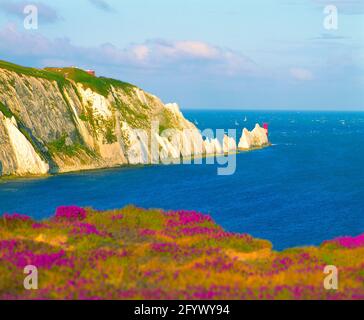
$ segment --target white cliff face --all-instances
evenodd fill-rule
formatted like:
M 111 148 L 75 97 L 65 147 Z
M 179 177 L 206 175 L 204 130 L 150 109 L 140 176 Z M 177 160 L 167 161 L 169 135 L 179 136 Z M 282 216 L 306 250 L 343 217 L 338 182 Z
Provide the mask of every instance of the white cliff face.
M 252 145 L 252 141 L 250 132 L 245 128 L 243 130 L 242 136 L 239 142 L 238 147 L 239 149 L 248 150 L 250 149 Z
M 140 164 L 157 163 L 164 160 L 186 158 L 193 156 L 198 156 L 206 154 L 219 154 L 223 153 L 223 148 L 216 138 L 211 141 L 204 141 L 199 131 L 194 125 L 184 118 L 177 104 L 168 104 L 162 107 L 169 111 L 169 116 L 173 117 L 172 124 L 175 126 L 171 128 L 166 128 L 163 132 L 159 132 L 158 128 L 148 128 L 145 130 L 136 130 L 124 122 L 121 129 L 128 142 L 126 147 L 127 151 L 126 155 L 130 164 Z
M 85 90 L 81 84 L 78 84 L 77 87 L 78 91 L 82 98 L 83 102 L 90 106 L 96 114 L 98 114 L 104 117 L 110 117 L 113 115 L 112 114 L 109 101 L 103 96 L 95 92 L 88 88 Z
M 205 150 L 204 143 L 203 139 L 200 133 L 197 129 L 188 129 L 183 131 L 182 139 L 183 145 L 183 155 L 184 157 L 188 157 L 192 155 L 203 155 Z
M 96 145 L 95 144 L 94 138 L 92 137 L 85 124 L 79 117 L 75 103 L 68 94 L 66 91 L 65 93 L 64 93 L 67 98 L 69 102 L 70 107 L 75 120 L 75 124 L 77 128 L 79 133 L 86 144 L 89 148 L 94 149 Z
M 170 129 L 166 130 L 160 134 L 157 129 L 150 131 L 136 131 L 126 123 L 123 123 L 122 130 L 127 137 L 129 142 L 127 156 L 129 164 L 141 164 L 158 163 L 167 159 L 172 159 L 187 158 L 192 156 L 209 155 L 220 155 L 226 153 L 235 153 L 238 149 L 247 150 L 268 145 L 267 131 L 258 125 L 250 132 L 245 128 L 238 147 L 234 138 L 224 135 L 222 145 L 217 138 L 203 140 L 201 133 L 194 125 L 184 118 L 177 104 L 169 104 L 164 107 L 170 111 L 179 122 L 181 129 Z
M 254 138 L 253 140 L 256 145 L 261 146 L 267 145 L 269 142 L 268 138 L 268 134 L 267 130 L 259 126 L 261 125 L 257 124 L 256 125 L 252 132 Z
M 88 82 L 80 83 L 67 75 L 83 71 L 75 70 L 61 74 L 62 80 L 54 80 L 54 72 L 62 72 L 62 69 L 53 70 L 51 75 L 41 69 L 36 73 L 30 68 L 25 75 L 3 67 L 0 62 L 0 107 L 5 113 L 0 112 L 0 176 L 9 175 L 44 174 L 48 172 L 66 172 L 111 167 L 126 164 L 143 164 L 158 163 L 164 160 L 187 158 L 204 155 L 218 155 L 236 152 L 237 146 L 234 139 L 225 135 L 222 142 L 216 138 L 204 140 L 198 128 L 184 117 L 178 105 L 174 103 L 164 105 L 160 99 L 132 85 L 114 80 L 103 78 L 92 79 L 97 85 L 91 90 L 88 86 Z M 257 125 L 251 132 L 245 129 L 239 143 L 239 149 L 248 150 L 269 144 L 266 130 Z M 161 126 L 154 130 L 153 122 L 158 122 Z
M 141 132 L 139 134 L 124 121 L 121 129 L 123 133 L 127 140 L 127 154 L 126 154 L 129 164 L 149 164 L 149 157 L 148 136 Z
M 178 104 L 176 103 L 167 103 L 166 105 L 165 103 L 165 108 L 169 110 L 177 116 L 175 117 L 184 118 L 182 113 L 181 112 Z
M 235 139 L 226 135 L 224 135 L 223 144 L 223 149 L 224 153 L 227 153 L 236 152 L 237 148 L 237 147 Z
M 154 137 L 155 141 L 158 146 L 158 152 L 153 152 L 153 150 L 151 151 L 152 155 L 151 155 L 153 163 L 158 163 L 160 159 L 161 161 L 169 159 L 179 159 L 181 156 L 178 146 L 171 143 L 166 137 L 162 137 L 158 134 L 154 133 Z
M 244 150 L 249 150 L 253 148 L 257 148 L 267 146 L 269 143 L 268 137 L 266 129 L 262 128 L 259 124 L 256 124 L 255 128 L 250 132 L 246 129 L 243 130 L 243 133 L 239 143 L 238 148 Z
M 205 149 L 206 155 L 218 155 L 223 154 L 223 148 L 218 140 L 219 139 L 211 139 L 211 141 L 208 137 L 204 142 Z
M 143 91 L 138 88 L 135 88 L 135 91 L 141 103 L 145 105 L 148 104 L 146 97 Z
M 44 174 L 48 173 L 49 169 L 49 165 L 41 159 L 41 158 L 36 152 L 31 144 L 18 128 L 17 123 L 14 117 L 10 118 L 3 117 L 4 124 L 9 136 L 11 145 L 16 159 L 16 174 L 20 175 L 35 174 Z

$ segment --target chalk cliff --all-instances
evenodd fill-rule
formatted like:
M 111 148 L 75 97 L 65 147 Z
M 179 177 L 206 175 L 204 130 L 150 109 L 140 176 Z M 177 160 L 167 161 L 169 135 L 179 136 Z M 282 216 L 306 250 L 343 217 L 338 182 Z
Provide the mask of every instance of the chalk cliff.
M 193 155 L 220 154 L 237 150 L 235 139 L 225 136 L 221 142 L 216 139 L 204 140 L 199 130 L 183 116 L 177 104 L 165 104 L 158 98 L 133 85 L 112 79 L 93 76 L 82 70 L 75 68 L 48 68 L 43 70 L 23 67 L 0 60 L 0 176 L 9 175 L 36 175 L 111 167 L 122 165 L 155 163 L 165 159 L 174 159 Z M 245 130 L 238 148 L 247 149 L 268 143 L 264 129 L 256 127 L 250 134 Z
M 264 147 L 269 145 L 268 134 L 267 130 L 263 128 L 258 124 L 257 123 L 255 127 L 251 132 L 246 129 L 243 129 L 243 132 L 241 138 L 239 142 L 238 147 L 240 150 L 248 150 L 256 148 Z

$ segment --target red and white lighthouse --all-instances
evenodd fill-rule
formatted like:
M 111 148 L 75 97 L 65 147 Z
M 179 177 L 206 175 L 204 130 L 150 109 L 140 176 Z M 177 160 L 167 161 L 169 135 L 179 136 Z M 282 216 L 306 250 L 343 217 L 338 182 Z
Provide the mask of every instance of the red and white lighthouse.
M 267 137 L 269 134 L 269 127 L 268 123 L 264 123 L 263 126 L 263 127 L 266 131 Z

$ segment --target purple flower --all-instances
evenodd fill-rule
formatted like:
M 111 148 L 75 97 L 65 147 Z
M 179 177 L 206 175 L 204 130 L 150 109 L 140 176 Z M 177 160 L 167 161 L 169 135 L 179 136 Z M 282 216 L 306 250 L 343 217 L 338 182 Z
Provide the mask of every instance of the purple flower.
M 31 218 L 28 216 L 16 213 L 12 214 L 5 213 L 3 216 L 3 218 L 7 221 L 17 221 L 26 222 L 31 221 Z
M 230 271 L 234 268 L 234 263 L 231 261 L 225 261 L 225 259 L 221 257 L 215 257 L 217 258 L 207 259 L 203 262 L 199 262 L 195 263 L 194 267 L 198 269 L 209 270 L 213 270 L 219 272 L 223 272 Z
M 156 252 L 163 253 L 168 253 L 172 254 L 176 253 L 180 251 L 180 249 L 178 245 L 174 243 L 153 243 L 152 246 L 152 250 Z
M 104 261 L 111 257 L 115 256 L 115 252 L 110 250 L 106 250 L 102 248 L 99 249 L 95 250 L 94 250 L 90 256 L 90 260 L 95 261 L 101 260 Z
M 45 225 L 41 223 L 33 223 L 32 225 L 32 229 L 36 229 L 34 230 L 45 228 Z
M 55 216 L 56 220 L 64 220 L 74 222 L 72 221 L 83 220 L 86 218 L 86 213 L 85 209 L 75 206 L 62 206 L 57 208 Z
M 349 236 L 337 238 L 328 242 L 332 242 L 337 244 L 340 246 L 351 249 L 360 247 L 364 246 L 364 234 L 363 234 L 356 237 L 349 237 Z
M 149 229 L 142 229 L 139 231 L 139 235 L 142 236 L 155 236 L 157 233 L 157 231 Z
M 209 216 L 198 213 L 194 211 L 178 211 L 174 212 L 171 212 L 167 213 L 167 217 L 171 218 L 167 221 L 167 226 L 172 227 L 184 226 L 188 225 L 199 224 L 206 222 L 212 222 L 212 220 Z
M 0 243 L 0 253 L 4 251 L 11 252 L 13 252 L 18 245 L 19 243 L 15 240 L 1 240 Z
M 124 215 L 123 214 L 119 214 L 118 215 L 114 215 L 110 218 L 114 221 L 117 220 L 119 220 L 123 219 Z
M 289 269 L 289 267 L 293 265 L 293 262 L 291 258 L 287 257 L 280 258 L 278 257 L 273 261 L 272 266 L 273 270 L 282 271 Z
M 94 235 L 104 236 L 105 234 L 99 231 L 94 225 L 87 223 L 76 223 L 73 227 L 71 233 L 77 235 L 87 235 L 96 234 Z
M 12 253 L 14 252 L 10 252 L 3 257 L 6 260 L 10 262 L 19 268 L 23 268 L 28 265 L 33 265 L 38 268 L 42 268 L 49 269 L 54 266 L 62 266 L 73 267 L 73 262 L 65 257 L 65 251 L 62 250 L 56 253 L 47 254 L 47 253 L 40 254 L 36 254 L 29 250 L 25 250 L 27 251 Z

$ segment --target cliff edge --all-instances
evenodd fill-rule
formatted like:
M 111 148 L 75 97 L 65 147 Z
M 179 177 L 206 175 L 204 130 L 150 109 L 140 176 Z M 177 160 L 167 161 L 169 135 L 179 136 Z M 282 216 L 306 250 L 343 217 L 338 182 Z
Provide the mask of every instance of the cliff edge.
M 77 68 L 47 68 L 42 70 L 19 66 L 0 60 L 0 176 L 9 175 L 37 175 L 111 167 L 122 165 L 155 163 L 168 158 L 176 158 L 205 154 L 230 152 L 238 149 L 235 140 L 225 136 L 223 141 L 204 139 L 194 124 L 184 118 L 177 104 L 165 104 L 157 97 L 131 84 L 109 78 L 99 77 Z M 256 138 L 259 128 L 255 128 L 250 136 L 245 132 L 245 140 L 238 145 L 246 150 L 260 143 Z M 178 132 L 178 139 L 164 131 Z M 153 152 L 152 145 L 154 141 L 155 147 Z

